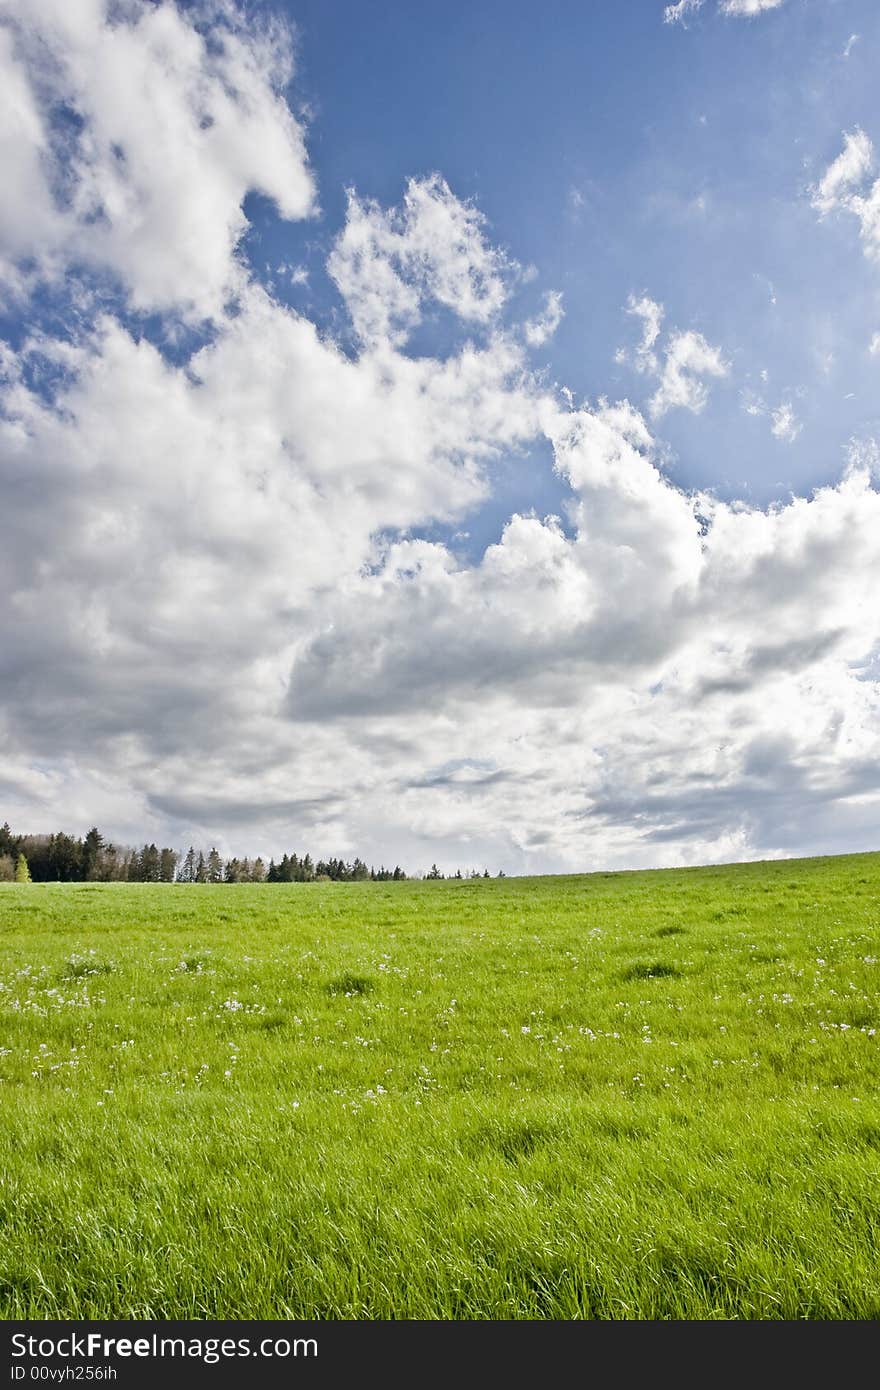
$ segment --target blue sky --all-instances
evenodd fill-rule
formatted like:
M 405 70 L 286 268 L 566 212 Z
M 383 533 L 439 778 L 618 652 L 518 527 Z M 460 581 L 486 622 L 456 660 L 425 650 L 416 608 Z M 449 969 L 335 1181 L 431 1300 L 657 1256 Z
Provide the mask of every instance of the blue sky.
M 733 365 L 730 378 L 698 417 L 682 411 L 663 422 L 674 476 L 685 487 L 712 487 L 723 497 L 747 496 L 762 504 L 835 478 L 849 438 L 878 430 L 877 366 L 865 352 L 880 316 L 877 275 L 854 254 L 859 232 L 845 221 L 818 224 L 808 196 L 812 182 L 838 152 L 842 132 L 880 118 L 876 73 L 880 12 L 870 3 L 798 0 L 751 20 L 722 17 L 709 5 L 684 28 L 662 23 L 663 5 L 637 0 L 630 4 L 525 4 L 431 5 L 287 4 L 298 33 L 298 75 L 292 91 L 309 109 L 309 143 L 320 177 L 321 223 L 292 230 L 264 209 L 253 264 L 294 256 L 312 270 L 309 288 L 289 297 L 323 318 L 338 304 L 320 269 L 326 248 L 342 219 L 346 186 L 388 205 L 397 201 L 407 178 L 440 170 L 460 197 L 477 199 L 497 239 L 538 272 L 518 303 L 532 310 L 547 286 L 563 291 L 566 316 L 546 354 L 547 368 L 580 398 L 637 394 L 644 385 L 613 363 L 614 349 L 633 337 L 621 311 L 630 293 L 649 292 L 679 328 L 694 327 L 723 346 Z M 773 437 L 764 418 L 743 410 L 744 392 L 762 397 L 771 409 L 790 399 L 801 425 L 796 448 Z M 559 491 L 532 468 L 516 469 L 503 498 L 515 505 L 552 504 Z
M 880 835 L 880 536 L 878 377 L 880 370 L 880 11 L 866 0 L 716 0 L 454 5 L 258 0 L 0 0 L 0 143 L 6 179 L 0 226 L 0 560 L 0 817 L 25 830 L 101 828 L 116 839 L 215 844 L 229 854 L 297 851 L 518 872 L 681 863 L 874 848 Z

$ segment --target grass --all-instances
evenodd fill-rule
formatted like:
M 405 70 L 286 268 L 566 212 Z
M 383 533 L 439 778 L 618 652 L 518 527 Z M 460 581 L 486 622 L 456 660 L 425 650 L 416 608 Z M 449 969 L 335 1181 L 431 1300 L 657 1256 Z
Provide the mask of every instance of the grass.
M 0 1100 L 0 1311 L 5 1318 L 864 1319 L 880 1317 L 878 1035 L 880 854 L 690 870 L 537 879 L 271 886 L 1 886 L 0 891 Z

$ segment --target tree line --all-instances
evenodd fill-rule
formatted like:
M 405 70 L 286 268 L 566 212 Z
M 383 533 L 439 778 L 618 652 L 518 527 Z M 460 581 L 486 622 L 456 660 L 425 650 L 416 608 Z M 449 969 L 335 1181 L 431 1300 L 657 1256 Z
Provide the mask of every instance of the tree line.
M 15 834 L 6 822 L 0 829 L 0 881 L 39 882 L 101 882 L 262 883 L 326 881 L 401 881 L 408 877 L 401 867 L 369 866 L 357 856 L 351 861 L 335 858 L 314 860 L 310 855 L 284 854 L 280 861 L 232 857 L 224 860 L 215 847 L 206 852 L 190 847 L 185 853 L 151 843 L 138 847 L 114 845 L 94 826 L 80 839 L 61 832 L 53 834 Z

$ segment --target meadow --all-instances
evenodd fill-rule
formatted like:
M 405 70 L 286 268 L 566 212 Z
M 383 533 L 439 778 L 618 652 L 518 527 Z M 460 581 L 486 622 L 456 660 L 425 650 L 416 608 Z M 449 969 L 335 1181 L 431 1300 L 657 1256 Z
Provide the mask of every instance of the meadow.
M 638 1319 L 863 1319 L 880 1317 L 878 1029 L 880 854 L 673 871 L 385 884 L 226 885 L 0 885 L 0 1311 L 5 1318 Z

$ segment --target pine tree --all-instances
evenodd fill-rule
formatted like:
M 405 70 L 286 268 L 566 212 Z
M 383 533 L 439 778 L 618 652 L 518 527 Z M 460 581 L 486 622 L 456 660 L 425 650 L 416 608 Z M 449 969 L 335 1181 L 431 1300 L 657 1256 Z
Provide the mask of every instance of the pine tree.
M 84 880 L 90 881 L 98 878 L 98 871 L 101 854 L 104 844 L 103 837 L 97 827 L 92 827 L 88 832 L 82 843 L 82 875 Z
M 152 883 L 160 881 L 160 857 L 157 845 L 152 843 L 143 846 L 140 857 L 140 881 Z
M 31 883 L 31 876 L 27 859 L 23 853 L 19 853 L 16 863 L 15 874 L 15 883 Z
M 161 882 L 173 882 L 175 877 L 175 872 L 179 856 L 176 850 L 169 847 L 164 847 L 160 850 L 159 863 L 159 877 Z
M 53 881 L 64 882 L 78 881 L 82 876 L 82 843 L 61 831 L 50 837 L 48 846 L 49 876 Z
M 17 851 L 17 844 L 16 840 L 7 821 L 0 828 L 0 855 L 10 855 Z

